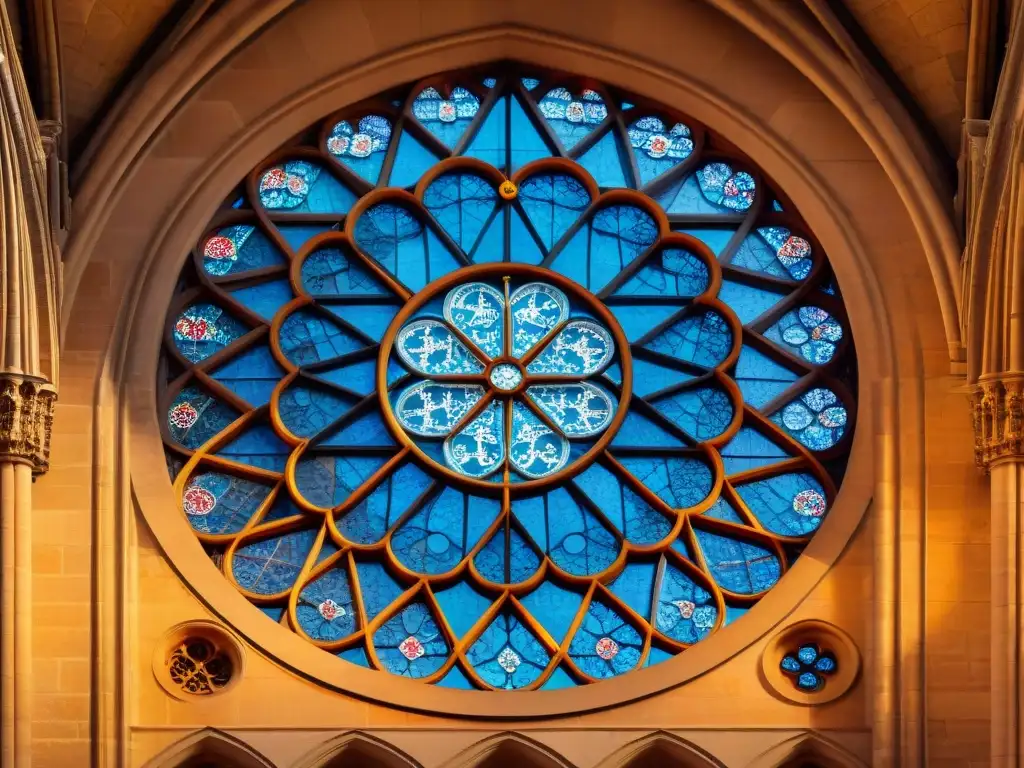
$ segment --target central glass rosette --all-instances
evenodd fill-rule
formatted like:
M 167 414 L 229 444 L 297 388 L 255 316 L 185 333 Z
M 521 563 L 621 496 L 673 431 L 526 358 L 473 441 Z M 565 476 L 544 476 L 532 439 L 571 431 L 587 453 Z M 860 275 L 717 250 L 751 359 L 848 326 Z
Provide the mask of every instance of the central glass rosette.
M 592 452 L 597 442 L 615 430 L 619 398 L 591 380 L 612 365 L 621 365 L 622 352 L 611 329 L 614 321 L 595 298 L 578 287 L 567 285 L 578 300 L 574 301 L 541 269 L 532 274 L 482 276 L 476 271 L 467 270 L 413 300 L 417 309 L 395 320 L 392 348 L 380 359 L 392 368 L 396 362 L 413 374 L 387 398 L 395 422 L 409 440 L 427 458 L 462 477 L 492 483 L 522 484 L 549 479 Z

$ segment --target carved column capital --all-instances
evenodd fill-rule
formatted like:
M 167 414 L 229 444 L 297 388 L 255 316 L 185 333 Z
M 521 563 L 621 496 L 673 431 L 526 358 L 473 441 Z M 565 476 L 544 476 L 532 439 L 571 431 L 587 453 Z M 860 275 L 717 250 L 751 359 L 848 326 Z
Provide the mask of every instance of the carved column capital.
M 975 455 L 977 465 L 987 472 L 996 460 L 1017 458 L 1024 461 L 1024 376 L 1008 375 L 1003 377 L 983 380 L 976 385 L 971 394 L 972 416 L 975 438 Z
M 29 464 L 34 474 L 42 474 L 48 470 L 50 446 L 56 390 L 42 378 L 0 372 L 0 460 L 16 461 Z

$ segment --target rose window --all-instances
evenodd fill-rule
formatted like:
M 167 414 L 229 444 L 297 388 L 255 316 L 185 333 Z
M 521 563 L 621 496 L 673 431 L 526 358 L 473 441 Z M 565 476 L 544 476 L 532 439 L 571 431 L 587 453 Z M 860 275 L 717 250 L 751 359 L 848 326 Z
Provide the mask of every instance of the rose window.
M 726 141 L 686 116 L 596 82 L 504 65 L 491 70 L 452 72 L 361 103 L 329 117 L 257 166 L 217 211 L 182 272 L 168 318 L 161 371 L 160 423 L 178 514 L 231 585 L 280 632 L 296 633 L 340 665 L 356 665 L 453 689 L 547 690 L 592 684 L 670 660 L 743 616 L 787 574 L 833 507 L 844 474 L 855 422 L 855 356 L 842 300 L 823 250 L 784 193 Z

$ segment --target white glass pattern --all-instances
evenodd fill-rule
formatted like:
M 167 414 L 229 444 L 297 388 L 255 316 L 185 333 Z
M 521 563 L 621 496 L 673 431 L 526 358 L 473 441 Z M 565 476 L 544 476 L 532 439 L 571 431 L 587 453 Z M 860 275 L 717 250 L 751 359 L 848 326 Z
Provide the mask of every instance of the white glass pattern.
M 445 298 L 443 311 L 445 319 L 470 339 L 483 353 L 492 358 L 500 356 L 503 350 L 504 330 L 504 296 L 496 289 L 483 283 L 471 283 L 453 288 Z
M 577 382 L 572 384 L 536 385 L 529 388 L 527 394 L 561 430 L 567 437 L 585 437 L 597 435 L 606 429 L 612 418 L 615 411 L 615 404 L 611 397 L 598 387 L 587 382 Z
M 446 439 L 443 449 L 446 462 L 455 470 L 471 477 L 483 477 L 500 468 L 505 458 L 504 421 L 501 402 L 492 402 L 481 414 L 460 431 Z
M 427 375 L 482 373 L 484 366 L 444 323 L 436 320 L 424 319 L 414 321 L 403 328 L 397 336 L 395 347 L 401 359 L 417 372 Z
M 610 333 L 594 322 L 586 320 L 575 320 L 568 323 L 527 367 L 528 372 L 535 374 L 562 375 L 579 377 L 593 375 L 605 367 L 611 359 L 614 351 L 614 343 Z
M 484 388 L 476 385 L 461 385 L 440 383 L 431 381 L 421 381 L 403 391 L 395 404 L 396 417 L 403 428 L 415 434 L 423 436 L 443 436 L 449 434 L 452 430 L 481 398 L 484 393 Z
M 523 377 L 521 371 L 514 365 L 507 363 L 500 363 L 491 370 L 489 377 L 490 383 L 497 389 L 503 391 L 510 391 L 515 389 L 522 381 Z
M 539 478 L 556 472 L 565 466 L 569 457 L 570 446 L 567 439 L 557 434 L 546 425 L 523 403 L 514 400 L 512 404 L 512 433 L 510 437 L 510 461 L 515 469 L 528 478 Z
M 510 298 L 513 356 L 518 358 L 524 355 L 569 316 L 569 302 L 564 293 L 556 288 L 542 283 L 531 283 L 518 288 Z

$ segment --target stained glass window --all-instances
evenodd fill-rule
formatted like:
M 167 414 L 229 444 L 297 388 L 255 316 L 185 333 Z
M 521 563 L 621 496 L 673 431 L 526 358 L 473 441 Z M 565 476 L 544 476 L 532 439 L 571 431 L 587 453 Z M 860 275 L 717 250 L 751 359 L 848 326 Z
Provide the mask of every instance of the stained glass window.
M 771 180 L 697 121 L 608 86 L 507 64 L 431 78 L 331 116 L 252 171 L 213 218 L 185 266 L 168 317 L 161 374 L 160 420 L 179 513 L 228 580 L 271 620 L 346 662 L 444 687 L 491 690 L 545 690 L 592 684 L 671 659 L 741 617 L 786 575 L 835 502 L 853 435 L 856 370 L 846 312 L 823 251 L 791 203 L 782 208 Z

